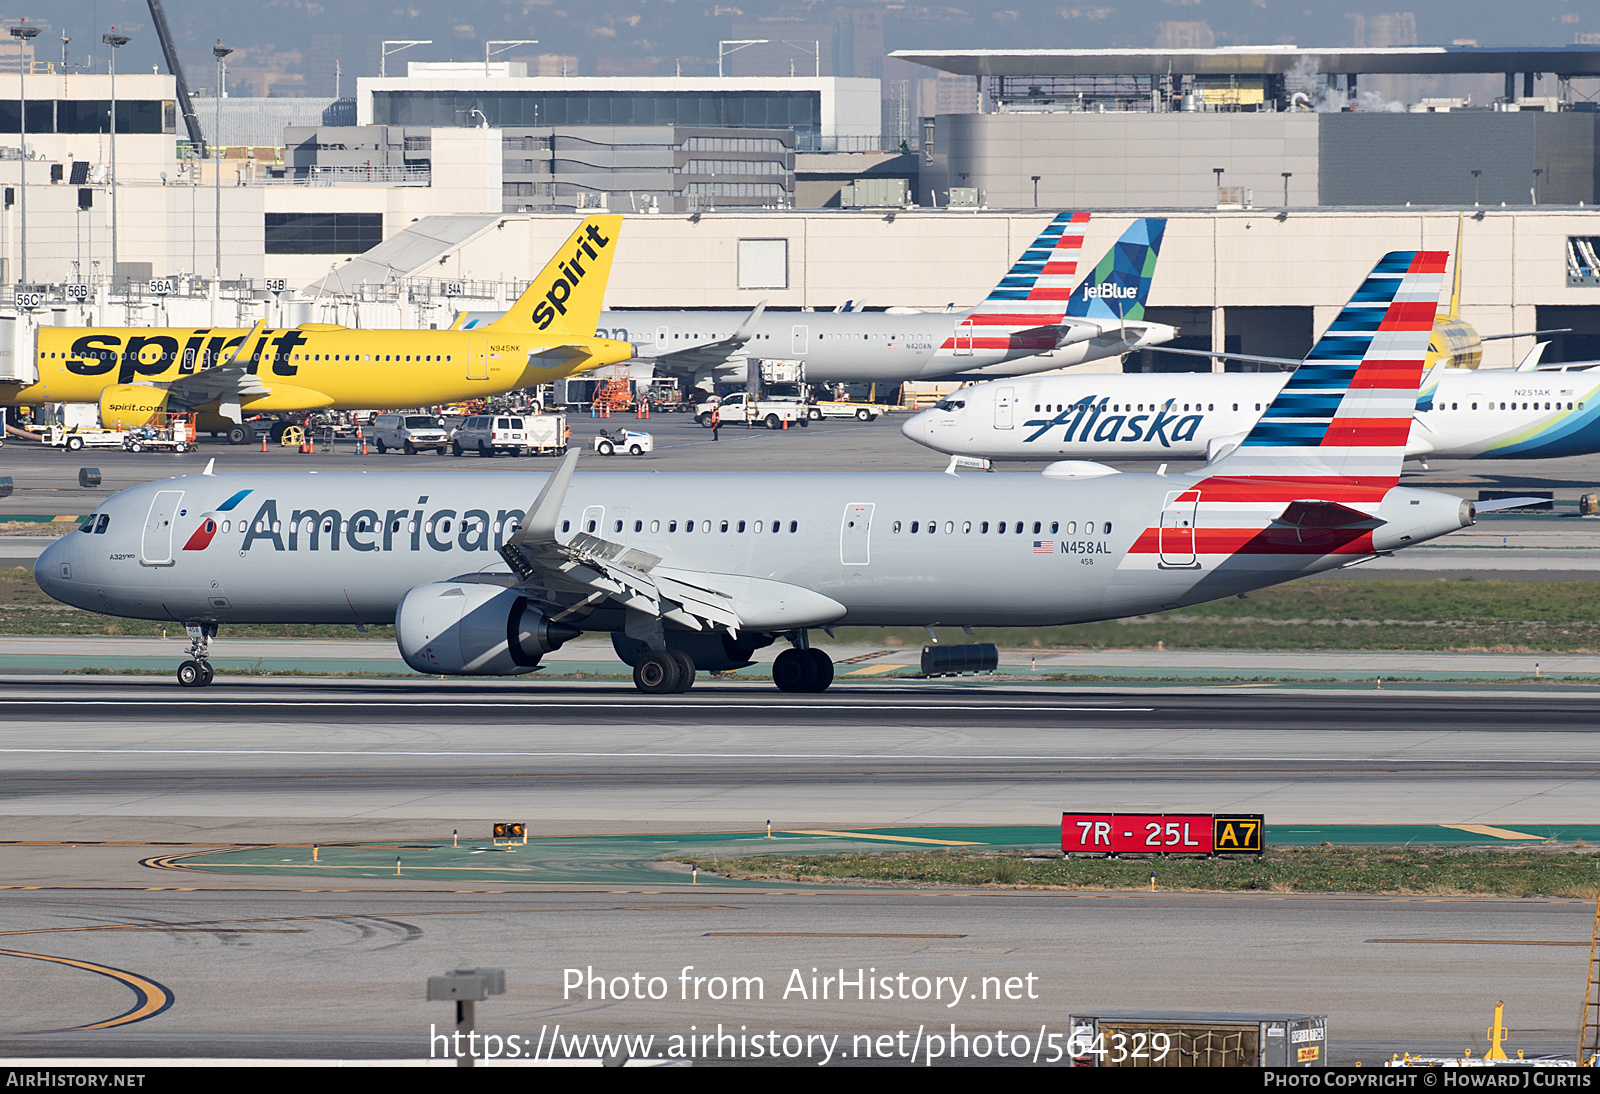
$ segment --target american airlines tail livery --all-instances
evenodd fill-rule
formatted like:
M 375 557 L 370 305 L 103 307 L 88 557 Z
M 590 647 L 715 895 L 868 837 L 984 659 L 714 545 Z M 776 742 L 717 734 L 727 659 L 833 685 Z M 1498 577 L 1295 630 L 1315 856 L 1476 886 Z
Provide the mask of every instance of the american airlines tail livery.
M 791 361 L 803 366 L 805 381 L 817 383 L 980 378 L 1019 375 L 1120 356 L 1132 349 L 1167 342 L 1177 333 L 1172 326 L 1145 321 L 1145 306 L 1167 222 L 1162 218 L 1137 219 L 1086 274 L 1079 271 L 1089 213 L 1064 211 L 1048 224 L 977 307 L 961 311 L 927 312 L 898 307 L 886 311 L 768 312 L 761 305 L 750 311 L 610 310 L 599 315 L 600 333 L 636 346 L 636 360 L 658 374 L 685 377 L 693 385 L 744 382 L 751 359 Z M 463 313 L 458 328 L 472 331 L 496 318 L 496 313 Z
M 428 674 L 503 676 L 532 672 L 543 655 L 583 632 L 606 632 L 644 692 L 684 691 L 697 672 L 749 665 L 756 650 L 783 639 L 792 644 L 773 663 L 774 681 L 784 691 L 822 691 L 833 681 L 832 661 L 807 641 L 810 630 L 838 625 L 1054 625 L 1116 618 L 1194 604 L 1361 562 L 1473 524 L 1475 507 L 1457 496 L 1397 486 L 1446 254 L 1398 251 L 1383 257 L 1330 329 L 1232 453 L 1199 474 L 1102 476 L 893 474 L 575 474 L 576 450 L 552 474 L 203 474 L 150 483 L 117 493 L 38 558 L 35 580 L 54 598 L 96 612 L 184 623 L 193 641 L 177 676 L 188 687 L 210 683 L 209 643 L 227 622 L 394 623 L 400 652 L 413 669 Z
M 996 460 L 1211 460 L 1233 449 L 1251 430 L 1290 382 L 1290 373 L 1140 373 L 1024 378 L 975 384 L 953 393 L 902 423 L 903 435 L 937 451 Z M 1600 452 L 1600 373 L 1435 368 L 1431 370 L 1412 404 L 1405 458 L 1548 458 Z

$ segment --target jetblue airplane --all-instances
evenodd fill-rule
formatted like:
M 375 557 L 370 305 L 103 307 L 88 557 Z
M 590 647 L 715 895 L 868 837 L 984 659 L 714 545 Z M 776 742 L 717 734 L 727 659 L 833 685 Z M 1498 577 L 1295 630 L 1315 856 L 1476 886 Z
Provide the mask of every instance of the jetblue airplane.
M 1212 460 L 1237 447 L 1291 380 L 1289 373 L 1143 373 L 1037 377 L 973 384 L 904 421 L 901 432 L 910 439 L 941 452 L 999 460 Z M 1548 458 L 1600 452 L 1600 373 L 1474 369 L 1431 368 L 1413 405 L 1405 448 L 1406 459 L 1452 458 Z
M 805 381 L 813 384 L 1002 377 L 1044 371 L 1119 356 L 1136 348 L 1167 342 L 1177 334 L 1172 326 L 1144 321 L 1145 305 L 1166 225 L 1165 219 L 1137 219 L 1081 281 L 1076 278 L 1089 213 L 1077 212 L 1057 215 L 978 307 L 961 311 L 925 312 L 903 307 L 886 311 L 766 312 L 763 304 L 750 311 L 629 310 L 601 312 L 599 334 L 635 345 L 635 361 L 647 375 L 682 376 L 693 386 L 744 383 L 749 359 L 792 361 L 803 365 Z M 469 312 L 458 318 L 455 329 L 472 330 L 498 318 L 499 313 Z
M 833 662 L 807 638 L 812 629 L 846 625 L 1034 626 L 1113 619 L 1203 602 L 1366 561 L 1475 523 L 1475 505 L 1449 494 L 1397 486 L 1446 256 L 1444 252 L 1398 252 L 1386 255 L 1234 452 L 1199 474 L 1010 475 L 880 474 L 575 474 L 576 449 L 550 474 L 204 474 L 153 482 L 119 492 L 39 556 L 34 575 L 49 596 L 93 612 L 185 623 L 192 641 L 177 678 L 188 687 L 210 683 L 210 641 L 227 622 L 389 623 L 406 663 L 426 674 L 505 676 L 533 672 L 543 656 L 582 632 L 605 632 L 645 693 L 683 691 L 699 672 L 748 666 L 756 650 L 783 639 L 792 644 L 773 663 L 776 686 L 790 692 L 821 692 L 833 681 Z

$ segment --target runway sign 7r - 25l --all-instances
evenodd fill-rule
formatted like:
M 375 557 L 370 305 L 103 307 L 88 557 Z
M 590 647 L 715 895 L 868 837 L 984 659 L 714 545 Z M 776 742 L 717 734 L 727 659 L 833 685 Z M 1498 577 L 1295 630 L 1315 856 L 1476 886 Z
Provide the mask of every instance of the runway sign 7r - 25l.
M 1264 816 L 1258 815 L 1062 813 L 1062 848 L 1064 853 L 1213 855 L 1218 854 L 1262 854 L 1264 847 Z

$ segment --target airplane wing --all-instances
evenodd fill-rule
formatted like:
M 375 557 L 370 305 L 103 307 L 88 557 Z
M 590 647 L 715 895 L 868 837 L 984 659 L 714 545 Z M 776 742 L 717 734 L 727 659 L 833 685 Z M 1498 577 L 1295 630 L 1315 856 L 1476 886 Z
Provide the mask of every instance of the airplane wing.
M 564 543 L 556 540 L 557 518 L 580 454 L 572 448 L 549 479 L 515 533 L 499 552 L 534 599 L 566 609 L 552 618 L 593 605 L 612 604 L 639 613 L 656 626 L 666 622 L 694 631 L 722 630 L 736 636 L 740 629 L 769 630 L 823 625 L 838 620 L 847 612 L 843 605 L 819 593 L 776 580 L 662 567 L 662 557 L 581 530 Z
M 258 321 L 245 338 L 238 343 L 227 358 L 215 366 L 184 375 L 164 385 L 172 398 L 187 406 L 198 406 L 213 402 L 236 402 L 270 393 L 271 389 L 259 376 L 251 373 L 242 365 L 236 363 L 246 347 L 258 338 L 265 328 L 265 319 Z
M 725 366 L 734 358 L 744 355 L 740 352 L 753 336 L 767 302 L 763 300 L 758 303 L 738 329 L 729 337 L 712 342 L 643 358 L 650 361 L 659 369 L 669 374 L 692 374 Z
M 1182 349 L 1162 346 L 1159 352 L 1209 358 L 1245 361 L 1299 367 L 1303 360 L 1228 352 Z

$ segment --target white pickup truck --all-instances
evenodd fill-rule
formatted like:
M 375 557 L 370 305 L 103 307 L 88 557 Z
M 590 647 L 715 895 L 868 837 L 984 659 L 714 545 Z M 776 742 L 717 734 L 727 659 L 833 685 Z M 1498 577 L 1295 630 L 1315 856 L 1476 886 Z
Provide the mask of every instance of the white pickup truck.
M 881 404 L 860 403 L 845 401 L 818 401 L 808 405 L 807 410 L 810 419 L 819 421 L 828 418 L 854 418 L 863 422 L 874 420 L 879 416 L 890 412 L 891 407 Z
M 713 427 L 712 411 L 718 409 L 721 425 L 726 426 L 742 423 L 754 424 L 759 423 L 775 430 L 783 428 L 784 423 L 793 422 L 803 427 L 809 424 L 808 407 L 798 399 L 778 399 L 749 401 L 747 393 L 740 392 L 718 399 L 713 398 L 696 404 L 695 419 L 705 428 Z

